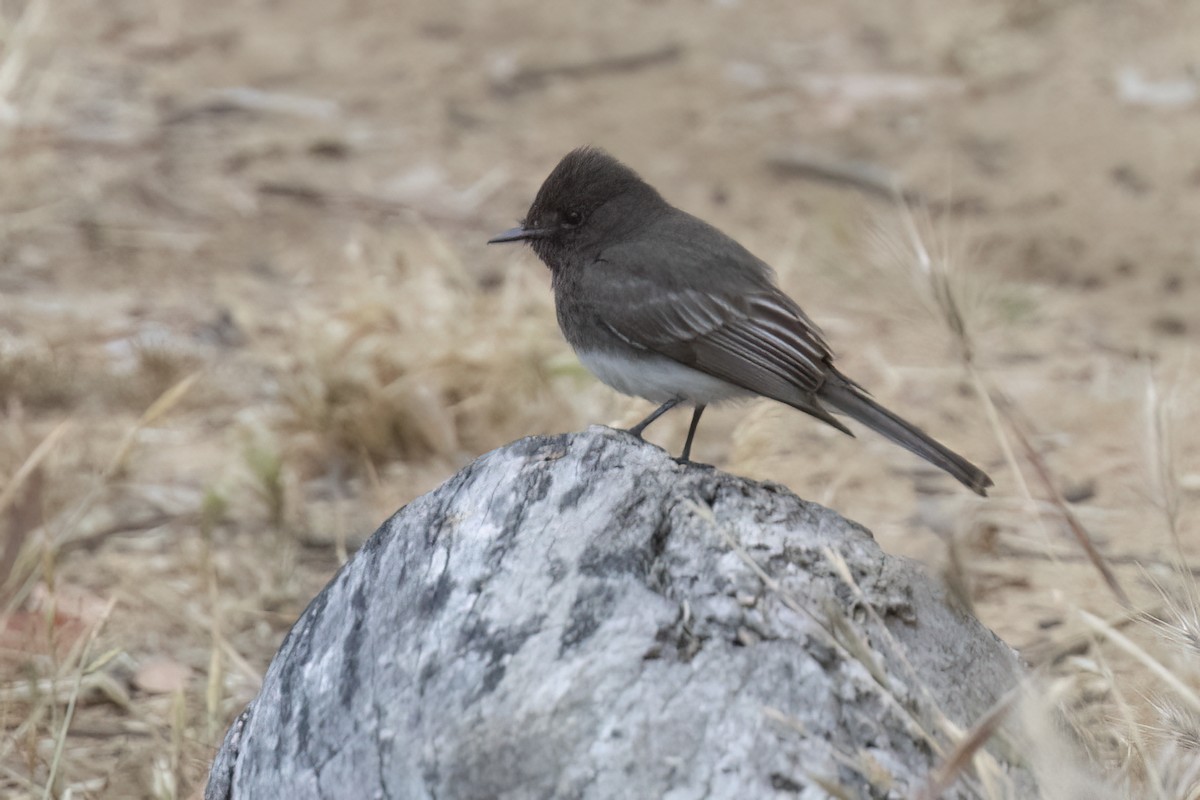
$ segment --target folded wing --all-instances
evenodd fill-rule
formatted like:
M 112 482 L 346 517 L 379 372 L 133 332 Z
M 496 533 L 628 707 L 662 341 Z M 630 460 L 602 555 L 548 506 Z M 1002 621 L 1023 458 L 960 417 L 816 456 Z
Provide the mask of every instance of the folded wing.
M 678 288 L 666 291 L 645 286 L 646 291 L 621 291 L 621 297 L 637 296 L 636 302 L 606 305 L 601 317 L 612 332 L 633 346 L 659 353 L 680 363 L 743 388 L 803 410 L 849 434 L 849 430 L 829 414 L 815 396 L 827 379 L 832 353 L 818 331 L 793 301 L 771 287 L 742 296 L 690 288 Z

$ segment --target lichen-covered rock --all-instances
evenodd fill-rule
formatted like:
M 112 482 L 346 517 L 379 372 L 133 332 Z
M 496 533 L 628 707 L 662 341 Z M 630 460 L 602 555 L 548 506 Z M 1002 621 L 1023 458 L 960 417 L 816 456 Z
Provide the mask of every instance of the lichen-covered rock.
M 944 719 L 966 727 L 1018 680 L 1021 668 L 1013 652 L 972 618 L 951 607 L 937 584 L 910 562 L 884 555 L 866 530 L 785 490 L 696 466 L 679 466 L 659 449 L 618 431 L 595 427 L 582 434 L 528 438 L 488 454 L 387 521 L 309 606 L 280 648 L 259 695 L 233 725 L 213 766 L 206 798 L 673 798 L 824 798 L 837 786 L 849 797 L 910 798 L 939 760 L 934 748 L 949 746 Z M 843 558 L 862 594 L 837 576 L 829 551 Z M 1026 775 L 1013 772 L 1014 796 L 1031 796 Z M 975 796 L 961 785 L 946 797 Z

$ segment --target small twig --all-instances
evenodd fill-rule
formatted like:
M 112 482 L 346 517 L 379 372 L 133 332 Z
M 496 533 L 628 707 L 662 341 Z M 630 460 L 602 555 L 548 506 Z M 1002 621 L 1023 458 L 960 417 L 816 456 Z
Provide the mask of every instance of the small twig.
M 779 175 L 820 181 L 837 185 L 846 185 L 889 200 L 925 205 L 925 201 L 920 192 L 903 188 L 899 177 L 890 170 L 875 163 L 851 159 L 841 159 L 816 151 L 805 149 L 792 149 L 785 153 L 778 153 L 767 158 L 767 166 Z
M 478 216 L 473 208 L 458 214 L 438 210 L 362 193 L 344 192 L 330 192 L 318 187 L 296 181 L 263 181 L 254 188 L 260 195 L 288 200 L 311 208 L 324 210 L 328 209 L 375 215 L 385 219 L 415 215 L 424 220 L 453 223 L 476 221 Z
M 219 89 L 209 92 L 207 97 L 196 104 L 179 109 L 168 115 L 162 121 L 165 126 L 187 122 L 199 116 L 228 114 L 234 112 L 269 114 L 324 120 L 336 118 L 341 114 L 338 103 L 327 99 L 286 93 L 267 91 L 251 87 L 239 86 Z
M 126 711 L 132 710 L 132 703 L 125 688 L 109 674 L 102 672 L 92 672 L 81 677 L 43 678 L 34 681 L 16 683 L 0 686 L 0 702 L 7 706 L 15 704 L 49 700 L 55 703 L 62 703 L 75 696 L 77 705 L 81 702 L 91 702 L 94 697 L 98 697 Z
M 194 522 L 196 514 L 179 514 L 157 513 L 143 519 L 117 522 L 87 535 L 62 541 L 58 546 L 60 554 L 65 554 L 76 550 L 93 551 L 111 537 L 129 533 L 139 533 L 163 526 L 173 522 L 187 524 Z
M 676 61 L 683 55 L 683 47 L 675 42 L 644 51 L 626 54 L 605 56 L 588 61 L 520 68 L 513 73 L 493 81 L 493 89 L 498 93 L 508 95 L 541 88 L 551 80 L 560 78 L 583 79 L 609 74 L 631 72 Z
M 329 194 L 318 188 L 294 182 L 264 181 L 257 186 L 257 191 L 261 194 L 289 199 L 305 205 L 317 208 L 324 208 L 333 203 L 334 199 Z

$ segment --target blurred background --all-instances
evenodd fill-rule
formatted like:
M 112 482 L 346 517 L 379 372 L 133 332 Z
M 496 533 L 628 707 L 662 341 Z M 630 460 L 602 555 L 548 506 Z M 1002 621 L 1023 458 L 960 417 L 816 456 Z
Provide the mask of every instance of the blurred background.
M 866 430 L 855 441 L 795 411 L 763 401 L 709 412 L 694 455 L 736 473 L 779 482 L 868 526 L 889 552 L 917 557 L 1038 670 L 1049 737 L 1076 741 L 1083 767 L 1129 797 L 1195 797 L 1200 730 L 1200 612 L 1193 576 L 1200 474 L 1197 341 L 1200 332 L 1200 4 L 1186 0 L 982 0 L 978 2 L 651 0 L 564 4 L 454 0 L 105 0 L 0 0 L 0 685 L 0 794 L 12 797 L 196 797 L 223 731 L 248 700 L 287 628 L 355 547 L 393 511 L 488 450 L 523 436 L 637 422 L 650 406 L 607 390 L 582 369 L 557 331 L 546 270 L 527 249 L 485 247 L 486 238 L 521 219 L 542 179 L 570 148 L 599 144 L 636 169 L 673 203 L 714 223 L 776 267 L 782 285 L 824 329 L 844 368 L 885 403 L 990 471 L 998 486 L 984 502 Z M 651 439 L 678 454 L 690 415 L 679 412 L 653 427 Z

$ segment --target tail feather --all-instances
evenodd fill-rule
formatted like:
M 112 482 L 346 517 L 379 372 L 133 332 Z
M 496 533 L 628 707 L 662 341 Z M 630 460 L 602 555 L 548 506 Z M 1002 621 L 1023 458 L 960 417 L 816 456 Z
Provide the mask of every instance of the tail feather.
M 986 496 L 986 489 L 994 484 L 983 471 L 941 444 L 915 426 L 902 419 L 870 398 L 864 391 L 849 381 L 840 381 L 835 378 L 826 383 L 819 392 L 818 397 L 837 411 L 858 421 L 944 471 L 981 496 Z

